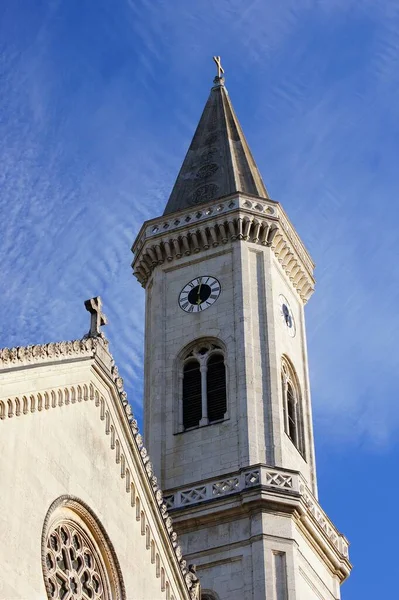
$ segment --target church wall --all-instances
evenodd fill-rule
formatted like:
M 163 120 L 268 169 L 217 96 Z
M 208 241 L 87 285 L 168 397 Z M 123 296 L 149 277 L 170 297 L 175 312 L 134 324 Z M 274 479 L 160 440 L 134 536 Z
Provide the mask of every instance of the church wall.
M 279 263 L 274 255 L 269 254 L 270 265 L 268 274 L 269 278 L 268 287 L 269 294 L 267 312 L 269 330 L 272 383 L 273 412 L 276 426 L 275 431 L 276 438 L 275 442 L 279 450 L 279 459 L 276 458 L 276 465 L 299 471 L 313 491 L 316 492 L 316 480 L 314 462 L 313 432 L 307 362 L 305 328 L 303 304 L 295 290 L 289 282 Z M 304 428 L 305 450 L 305 461 L 284 431 L 281 380 L 281 361 L 283 354 L 289 359 L 297 376 L 301 392 L 302 417 Z M 294 337 L 290 337 L 282 321 L 278 299 L 280 294 L 284 295 L 290 305 L 294 316 L 296 327 L 296 333 Z
M 260 462 L 300 471 L 312 487 L 314 483 L 314 455 L 306 353 L 306 340 L 304 334 L 303 305 L 295 290 L 289 283 L 278 262 L 268 248 L 245 242 L 240 243 L 243 300 L 242 335 L 244 339 L 245 355 L 245 377 L 242 383 L 246 387 L 243 395 L 246 399 L 247 422 L 243 425 L 246 429 L 249 440 L 250 463 L 255 464 Z M 288 356 L 296 371 L 301 389 L 306 453 L 306 462 L 302 457 L 284 431 L 283 410 L 281 383 L 281 360 L 283 355 Z M 296 334 L 293 338 L 289 336 L 281 320 L 278 298 L 281 293 L 286 297 L 294 313 L 296 325 Z
M 147 441 L 156 470 L 162 474 L 162 485 L 166 489 L 234 470 L 239 466 L 248 464 L 248 440 L 246 424 L 244 361 L 242 349 L 244 345 L 241 302 L 242 297 L 237 244 L 233 245 L 226 244 L 225 250 L 217 251 L 210 249 L 198 258 L 182 259 L 179 263 L 155 269 L 150 298 L 146 303 L 150 310 L 150 330 L 146 338 L 146 366 L 149 380 L 145 411 Z M 228 420 L 184 432 L 178 432 L 177 417 L 179 406 L 179 354 L 190 342 L 203 337 L 217 338 L 226 348 L 226 358 L 228 373 Z M 200 314 L 187 314 L 178 306 L 178 294 L 187 282 L 199 275 L 211 275 L 219 279 L 223 291 L 215 304 Z
M 210 249 L 195 257 L 181 258 L 179 262 L 157 266 L 147 290 L 146 351 L 146 383 L 145 424 L 146 438 L 157 472 L 161 474 L 164 489 L 168 489 L 231 471 L 250 464 L 264 463 L 300 471 L 315 493 L 314 456 L 302 301 L 283 273 L 281 267 L 269 248 L 245 242 L 237 242 L 218 249 Z M 184 347 L 201 337 L 214 337 L 225 343 L 228 372 L 228 420 L 182 433 L 176 424 L 181 398 L 178 357 Z M 301 389 L 306 457 L 305 461 L 284 431 L 281 380 L 281 358 L 287 356 L 294 366 Z M 222 292 L 215 304 L 199 314 L 186 313 L 178 306 L 178 296 L 185 284 L 198 275 L 213 275 L 221 281 Z M 281 293 L 286 296 L 294 313 L 297 334 L 292 339 L 287 333 L 281 320 L 278 298 Z
M 276 505 L 266 513 L 267 503 L 254 507 L 253 512 L 230 521 L 228 515 L 236 500 L 233 495 L 226 502 L 225 509 L 201 495 L 201 486 L 205 486 L 210 478 L 221 478 L 240 468 L 261 463 L 299 473 L 297 493 L 302 496 L 303 478 L 316 496 L 316 483 L 303 302 L 270 247 L 239 240 L 156 266 L 147 288 L 146 391 L 145 419 L 150 451 L 158 470 L 162 475 L 162 485 L 179 508 L 175 514 L 181 531 L 183 550 L 188 560 L 196 563 L 204 590 L 214 591 L 220 599 L 300 600 L 340 598 L 338 577 L 332 574 L 327 556 L 314 550 L 324 546 L 319 534 L 305 538 L 295 524 L 299 514 L 279 512 L 278 502 L 285 512 L 291 494 L 285 490 L 268 490 L 270 500 L 275 493 Z M 225 347 L 228 372 L 228 421 L 182 432 L 178 425 L 180 386 L 178 361 L 183 349 L 196 340 L 209 337 L 221 340 Z M 299 386 L 305 445 L 305 460 L 285 431 L 281 377 L 283 355 L 292 365 Z M 222 292 L 216 303 L 199 314 L 186 314 L 178 305 L 178 294 L 188 282 L 201 275 L 215 276 L 221 282 Z M 284 295 L 293 312 L 296 328 L 292 338 L 282 318 L 279 297 Z M 193 482 L 198 482 L 198 490 L 190 490 L 185 504 L 184 494 Z M 238 503 L 251 502 L 249 494 L 242 496 L 233 510 L 238 511 Z M 175 488 L 180 488 L 181 495 L 175 495 Z
M 326 589 L 326 585 L 320 585 L 319 581 L 317 586 L 312 581 L 307 572 L 300 569 L 299 572 L 299 600 L 335 600 L 341 596 L 335 596 L 330 590 Z
M 285 556 L 288 600 L 340 600 L 340 587 L 338 578 L 327 566 L 327 561 L 318 554 L 307 538 L 305 538 L 291 516 L 277 518 L 269 514 L 263 514 L 263 530 L 267 532 L 265 545 L 269 549 L 266 553 L 266 560 L 269 565 L 269 582 L 273 584 L 269 587 L 267 599 L 281 600 L 276 591 L 278 581 L 269 556 L 282 551 Z M 283 592 L 280 597 L 285 600 Z
M 340 598 L 340 583 L 338 577 L 332 574 L 325 561 L 316 552 L 313 548 L 303 536 L 302 532 L 295 528 L 294 535 L 298 547 L 297 556 L 298 572 L 301 577 L 298 577 L 299 589 L 299 596 L 300 600 L 308 600 L 308 598 L 320 600 L 335 600 Z
M 265 252 L 254 245 L 252 247 L 246 243 L 241 243 L 239 247 L 241 256 L 241 271 L 243 294 L 243 332 L 246 361 L 245 393 L 247 421 L 244 425 L 249 439 L 250 455 L 249 460 L 250 464 L 264 463 L 273 464 L 275 460 L 274 451 L 274 437 L 272 424 L 269 358 L 269 349 L 267 325 L 267 294 L 265 284 L 266 271 Z
M 156 565 L 151 562 L 151 554 L 144 531 L 146 525 L 150 527 L 151 536 L 175 598 L 182 598 L 174 570 L 171 566 L 167 535 L 163 536 L 142 476 L 135 466 L 133 450 L 118 414 L 118 410 L 107 389 L 105 411 L 101 420 L 102 403 L 92 399 L 65 403 L 66 396 L 58 396 L 57 390 L 79 385 L 86 386 L 92 380 L 101 393 L 106 391 L 106 383 L 92 372 L 90 361 L 83 361 L 31 368 L 0 374 L 0 388 L 5 399 L 26 396 L 38 391 L 44 394 L 55 386 L 57 406 L 30 412 L 0 421 L 0 443 L 2 492 L 0 496 L 0 513 L 2 540 L 0 547 L 0 562 L 2 573 L 0 580 L 0 599 L 41 600 L 46 597 L 41 564 L 41 539 L 44 521 L 50 505 L 60 496 L 71 495 L 86 503 L 98 518 L 110 538 L 120 565 L 126 589 L 126 599 L 149 600 L 165 597 Z M 112 424 L 115 428 L 115 447 L 111 450 Z M 117 440 L 120 444 L 120 460 L 116 462 Z M 137 513 L 137 497 L 141 502 Z M 135 483 L 134 494 L 130 484 Z
M 180 534 L 181 543 L 185 553 L 189 560 L 193 560 L 197 566 L 197 571 L 200 577 L 202 589 L 215 591 L 221 600 L 265 600 L 265 577 L 263 559 L 263 540 L 258 538 L 251 539 L 252 531 L 257 529 L 256 522 L 259 518 L 255 515 L 252 519 L 247 516 L 221 521 L 217 519 L 209 526 L 199 527 L 191 533 L 184 533 Z
M 221 520 L 219 516 L 215 515 L 215 520 L 207 525 L 197 527 L 189 533 L 184 526 L 180 537 L 184 553 L 188 560 L 195 561 L 203 589 L 215 591 L 221 600 L 294 600 L 336 600 L 340 598 L 339 582 L 298 529 L 290 515 L 265 512 L 234 517 L 230 520 L 225 517 Z M 213 513 L 210 506 L 209 514 Z

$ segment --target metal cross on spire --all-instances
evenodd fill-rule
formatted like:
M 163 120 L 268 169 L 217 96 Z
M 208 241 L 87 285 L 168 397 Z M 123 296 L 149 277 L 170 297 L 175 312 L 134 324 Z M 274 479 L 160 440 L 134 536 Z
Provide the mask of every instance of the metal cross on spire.
M 105 315 L 102 311 L 102 304 L 100 296 L 99 296 L 86 300 L 84 304 L 87 311 L 91 313 L 91 318 L 90 329 L 86 337 L 97 337 L 103 335 L 100 329 L 100 327 L 108 323 L 107 319 Z
M 224 70 L 221 64 L 221 57 L 219 56 L 213 56 L 213 59 L 216 64 L 218 73 L 217 72 L 217 77 L 220 79 L 224 73 Z

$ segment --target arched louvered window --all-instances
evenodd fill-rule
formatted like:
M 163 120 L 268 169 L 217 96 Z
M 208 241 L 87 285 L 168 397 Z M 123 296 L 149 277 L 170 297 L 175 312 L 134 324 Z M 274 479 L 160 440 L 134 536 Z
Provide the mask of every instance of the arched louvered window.
M 287 421 L 288 419 L 287 428 L 287 432 L 294 445 L 298 447 L 298 422 L 297 415 L 296 402 L 294 392 L 291 383 L 287 382 Z
M 222 420 L 225 416 L 227 408 L 226 373 L 224 357 L 221 346 L 210 342 L 200 342 L 190 351 L 183 360 L 182 387 L 182 425 L 184 429 L 206 425 L 210 423 Z
M 284 427 L 286 433 L 299 452 L 304 456 L 304 446 L 303 423 L 301 397 L 299 385 L 293 368 L 286 358 L 283 356 L 282 367 L 282 381 L 283 403 Z
M 224 358 L 222 354 L 218 353 L 210 356 L 207 362 L 207 398 L 208 416 L 209 422 L 212 422 L 223 419 L 226 412 L 226 375 L 225 371 Z
M 184 365 L 183 376 L 183 423 L 185 429 L 198 426 L 202 415 L 202 404 L 201 381 L 200 363 L 196 359 L 191 359 Z

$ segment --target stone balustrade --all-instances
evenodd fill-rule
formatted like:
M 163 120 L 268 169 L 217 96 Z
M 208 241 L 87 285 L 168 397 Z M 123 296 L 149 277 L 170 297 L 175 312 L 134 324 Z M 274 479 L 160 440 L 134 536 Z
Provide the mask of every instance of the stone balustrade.
M 164 500 L 169 510 L 180 509 L 186 506 L 195 504 L 226 496 L 252 488 L 259 487 L 285 493 L 290 492 L 300 499 L 305 513 L 324 534 L 341 555 L 348 559 L 348 543 L 346 539 L 335 527 L 321 508 L 317 500 L 310 491 L 301 475 L 297 472 L 268 467 L 264 465 L 258 465 L 253 467 L 244 469 L 223 478 L 217 478 L 206 481 L 205 483 L 179 489 L 164 496 Z

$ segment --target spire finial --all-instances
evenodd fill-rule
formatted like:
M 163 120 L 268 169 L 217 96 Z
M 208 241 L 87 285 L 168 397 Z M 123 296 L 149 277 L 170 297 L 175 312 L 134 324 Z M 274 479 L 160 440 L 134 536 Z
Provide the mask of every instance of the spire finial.
M 215 78 L 214 79 L 214 83 L 216 84 L 223 85 L 225 80 L 223 76 L 221 75 L 225 72 L 221 64 L 221 57 L 219 56 L 213 56 L 213 59 L 217 67 L 217 74 Z

